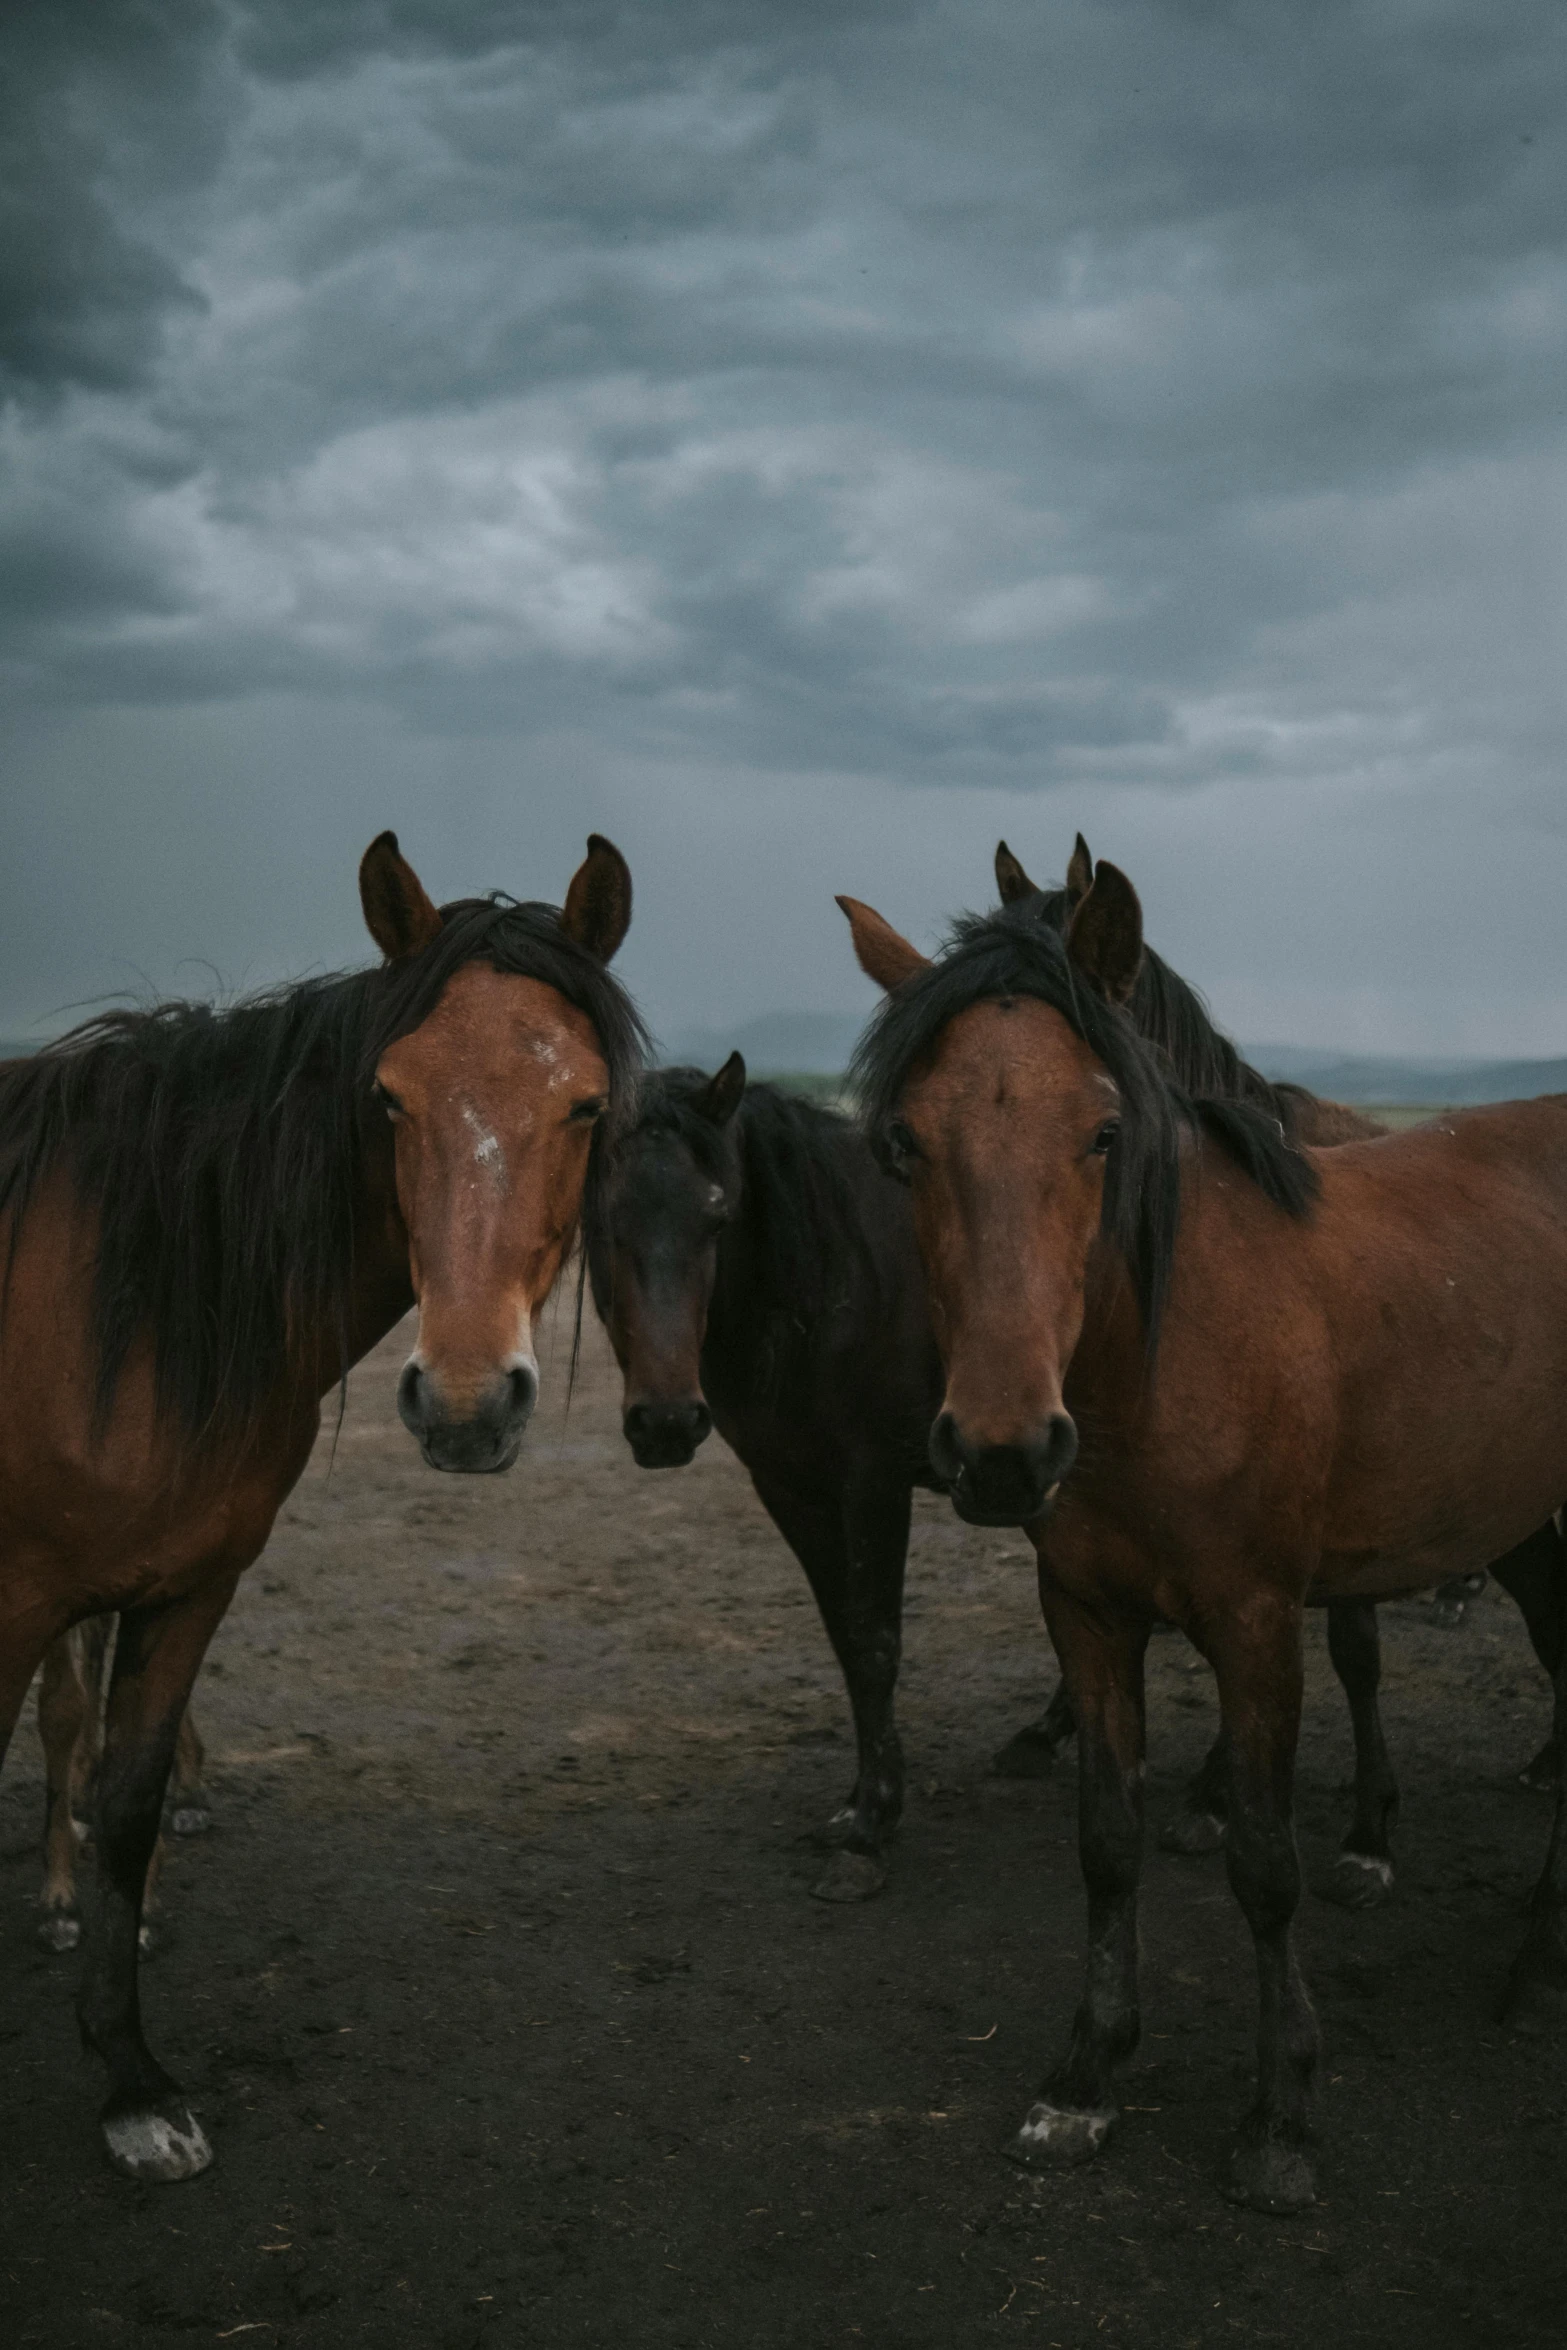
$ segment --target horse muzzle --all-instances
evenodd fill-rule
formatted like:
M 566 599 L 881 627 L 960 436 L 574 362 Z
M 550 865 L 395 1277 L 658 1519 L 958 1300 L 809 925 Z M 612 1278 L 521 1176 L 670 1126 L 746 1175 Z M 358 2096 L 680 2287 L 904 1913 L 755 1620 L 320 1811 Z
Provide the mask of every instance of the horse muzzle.
M 638 1465 L 646 1469 L 686 1466 L 712 1429 L 711 1411 L 701 1398 L 674 1403 L 637 1403 L 627 1409 L 623 1418 L 623 1431 Z
M 1041 1517 L 1053 1504 L 1059 1487 L 1073 1465 L 1077 1452 L 1077 1432 L 1069 1414 L 1055 1412 L 1036 1437 L 1004 1444 L 981 1444 L 967 1440 L 951 1412 L 942 1412 L 933 1425 L 929 1442 L 930 1461 L 960 1517 L 974 1525 L 1019 1526 Z
M 427 1464 L 441 1471 L 458 1474 L 492 1474 L 508 1470 L 515 1462 L 538 1395 L 538 1370 L 532 1358 L 520 1358 L 481 1387 L 464 1412 L 454 1409 L 437 1377 L 415 1356 L 406 1364 L 400 1379 L 397 1398 L 400 1417 L 418 1442 Z

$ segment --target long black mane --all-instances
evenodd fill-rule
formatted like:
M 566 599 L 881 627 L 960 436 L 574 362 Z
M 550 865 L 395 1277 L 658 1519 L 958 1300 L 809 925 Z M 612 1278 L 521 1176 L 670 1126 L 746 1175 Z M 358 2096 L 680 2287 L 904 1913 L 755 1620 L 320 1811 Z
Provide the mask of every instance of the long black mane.
M 1149 1350 L 1155 1349 L 1174 1249 L 1180 1207 L 1182 1129 L 1210 1130 L 1275 1205 L 1295 1216 L 1305 1215 L 1318 1187 L 1314 1168 L 1290 1143 L 1276 1108 L 1239 1092 L 1206 1091 L 1177 1077 L 1160 1041 L 1143 1036 L 1130 1011 L 1108 1003 L 1075 972 L 1060 931 L 1042 919 L 1037 899 L 959 920 L 938 957 L 885 1000 L 856 1051 L 850 1075 L 874 1146 L 893 1120 L 907 1075 L 959 1013 L 980 1002 L 1026 995 L 1054 1008 L 1108 1069 L 1122 1096 L 1123 1118 L 1105 1173 L 1104 1228 L 1124 1257 L 1140 1306 Z M 1199 1013 L 1196 996 L 1161 965 Z M 1222 1055 L 1211 1066 L 1222 1074 Z
M 45 1177 L 66 1172 L 78 1207 L 97 1222 L 92 1321 L 98 1426 L 104 1426 L 129 1348 L 143 1333 L 151 1337 L 157 1405 L 195 1442 L 244 1439 L 314 1333 L 331 1332 L 345 1349 L 358 1234 L 374 1150 L 386 1151 L 384 1118 L 368 1094 L 374 1067 L 388 1044 L 422 1024 L 455 972 L 474 962 L 549 984 L 594 1024 L 610 1075 L 610 1135 L 630 1112 L 647 1040 L 620 982 L 562 930 L 557 908 L 496 896 L 452 902 L 430 947 L 403 963 L 305 980 L 220 1008 L 185 1001 L 111 1010 L 31 1058 L 0 1069 L 0 1218 L 10 1222 L 7 1285 L 25 1218 Z

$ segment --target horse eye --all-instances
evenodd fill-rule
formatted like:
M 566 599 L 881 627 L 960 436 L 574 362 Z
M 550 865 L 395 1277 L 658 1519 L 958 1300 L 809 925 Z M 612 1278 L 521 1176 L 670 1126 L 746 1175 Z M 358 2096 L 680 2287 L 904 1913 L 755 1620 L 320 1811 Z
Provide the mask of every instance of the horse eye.
M 1106 1155 L 1116 1140 L 1121 1130 L 1121 1122 L 1117 1119 L 1105 1122 L 1096 1134 L 1092 1147 L 1092 1154 L 1097 1155 Z
M 372 1096 L 386 1112 L 389 1118 L 395 1119 L 404 1115 L 404 1106 L 401 1100 L 377 1079 L 372 1086 Z
M 910 1182 L 913 1163 L 923 1157 L 918 1140 L 912 1129 L 902 1120 L 894 1120 L 885 1129 L 883 1159 L 886 1171 L 902 1182 Z
M 607 1101 L 604 1096 L 588 1098 L 573 1104 L 568 1114 L 568 1123 L 594 1123 L 602 1117 L 607 1107 Z

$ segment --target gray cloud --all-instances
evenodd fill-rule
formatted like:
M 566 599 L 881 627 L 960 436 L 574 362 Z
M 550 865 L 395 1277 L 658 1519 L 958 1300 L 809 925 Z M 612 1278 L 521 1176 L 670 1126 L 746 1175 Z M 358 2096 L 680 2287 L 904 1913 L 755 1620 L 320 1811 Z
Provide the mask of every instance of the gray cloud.
M 741 868 L 764 839 L 812 891 L 835 880 L 771 828 L 770 793 L 833 809 L 846 846 L 894 802 L 927 845 L 900 869 L 922 905 L 955 902 L 946 844 L 987 812 L 1050 790 L 1105 812 L 1166 861 L 1171 792 L 1190 826 L 1239 824 L 1253 844 L 1246 886 L 1298 846 L 1301 808 L 1374 837 L 1394 805 L 1428 826 L 1501 821 L 1553 842 L 1562 714 L 1559 638 L 1567 179 L 1555 0 L 1340 0 L 1316 9 L 1168 0 L 801 5 L 519 6 L 512 0 L 177 0 L 149 9 L 95 9 L 90 34 L 34 11 L 12 179 L 26 232 L 1 319 L 8 491 L 0 501 L 0 670 L 18 729 L 13 788 L 42 804 L 65 742 L 126 745 L 125 789 L 158 825 L 157 741 L 189 743 L 196 711 L 222 712 L 211 791 L 252 794 L 269 698 L 287 711 L 304 796 L 368 810 L 392 740 L 416 741 L 481 836 L 498 764 L 541 776 L 561 850 L 587 779 L 634 811 L 688 773 Z M 1329 979 L 1270 995 L 1240 942 L 1210 973 L 1248 1017 L 1330 1032 L 1347 1014 Z M 708 1016 L 691 951 L 667 939 L 648 983 L 686 1018 Z M 792 975 L 793 931 L 780 920 L 754 1000 L 832 1002 Z M 1397 1002 L 1406 1043 L 1422 1018 L 1390 966 L 1357 985 Z M 1540 962 L 1521 969 L 1513 1020 L 1544 1020 Z M 37 1004 L 40 978 L 13 959 L 12 998 Z

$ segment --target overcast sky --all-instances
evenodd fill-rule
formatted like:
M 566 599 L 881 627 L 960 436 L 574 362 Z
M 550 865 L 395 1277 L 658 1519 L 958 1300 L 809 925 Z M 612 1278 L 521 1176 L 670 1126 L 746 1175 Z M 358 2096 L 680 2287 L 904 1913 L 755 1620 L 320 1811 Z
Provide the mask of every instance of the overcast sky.
M 0 864 L 0 1031 L 16 1034 L 103 990 L 234 987 L 362 956 L 354 863 L 388 822 L 438 897 L 489 885 L 559 899 L 590 827 L 621 842 L 638 888 L 624 970 L 660 1027 L 866 1003 L 831 894 L 851 890 L 928 944 L 949 912 L 984 901 L 998 832 L 1040 877 L 1061 872 L 1078 826 L 1140 885 L 1152 936 L 1243 1038 L 1410 1052 L 1567 1052 L 1567 429 L 1567 9 L 1550 0 L 185 0 L 8 0 L 12 119 L 0 124 L 0 666 L 6 854 Z

